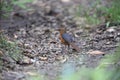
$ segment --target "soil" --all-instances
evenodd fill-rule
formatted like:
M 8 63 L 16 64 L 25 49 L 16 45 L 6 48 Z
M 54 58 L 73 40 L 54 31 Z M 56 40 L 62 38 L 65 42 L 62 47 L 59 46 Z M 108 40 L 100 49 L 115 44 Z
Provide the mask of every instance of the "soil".
M 8 64 L 6 65 L 15 65 L 11 67 L 13 68 L 12 69 L 8 69 L 8 72 L 6 69 L 2 71 L 1 78 L 3 80 L 23 80 L 27 77 L 33 73 L 38 73 L 43 76 L 46 80 L 54 80 L 58 78 L 62 73 L 63 69 L 66 64 L 72 65 L 75 70 L 79 70 L 82 66 L 89 68 L 93 68 L 97 66 L 98 65 L 100 60 L 107 54 L 113 54 L 120 41 L 120 25 L 113 25 L 109 27 L 105 27 L 107 26 L 102 24 L 96 26 L 89 29 L 88 28 L 79 27 L 83 25 L 79 25 L 75 24 L 79 22 L 80 21 L 75 21 L 74 16 L 74 8 L 80 4 L 85 5 L 87 5 L 83 8 L 87 8 L 92 5 L 91 1 L 95 1 L 93 0 L 76 0 L 72 1 L 68 0 L 38 0 L 31 3 L 33 4 L 29 4 L 26 6 L 32 6 L 32 10 L 31 11 L 23 10 L 16 8 L 15 9 L 15 10 L 11 15 L 9 19 L 2 19 L 0 22 L 0 29 L 5 31 L 2 33 L 7 36 L 9 40 L 14 41 L 16 41 L 18 45 L 22 48 L 23 52 L 21 53 L 24 55 L 26 62 L 25 64 L 20 63 L 14 64 L 16 63 Z M 73 36 L 74 36 L 75 43 L 81 48 L 80 52 L 76 52 L 71 46 L 68 50 L 68 48 L 65 48 L 61 43 L 59 39 L 59 33 L 56 29 L 61 28 L 59 27 L 64 26 L 67 28 L 67 32 Z M 105 53 L 103 54 L 93 55 L 89 54 L 89 51 L 94 51 L 96 50 L 100 51 Z M 103 0 L 101 4 L 102 5 L 107 5 L 107 1 Z M 84 24 L 87 27 L 86 23 L 81 21 L 80 24 Z M 62 1 L 70 1 L 68 2 L 60 2 Z M 66 51 L 65 53 L 64 49 L 64 47 Z

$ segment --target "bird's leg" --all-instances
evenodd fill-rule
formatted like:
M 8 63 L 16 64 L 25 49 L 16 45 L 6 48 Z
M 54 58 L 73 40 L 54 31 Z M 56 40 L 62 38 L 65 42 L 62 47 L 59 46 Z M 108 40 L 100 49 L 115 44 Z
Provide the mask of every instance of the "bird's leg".
M 70 47 L 71 49 L 70 45 L 66 45 L 66 49 L 65 47 L 67 53 L 71 52 L 71 51 Z
M 66 44 L 63 48 L 62 46 L 62 53 L 67 53 L 66 46 Z
M 70 54 L 71 50 L 70 45 L 68 45 L 68 51 Z
M 70 45 L 68 45 L 68 50 L 70 50 Z

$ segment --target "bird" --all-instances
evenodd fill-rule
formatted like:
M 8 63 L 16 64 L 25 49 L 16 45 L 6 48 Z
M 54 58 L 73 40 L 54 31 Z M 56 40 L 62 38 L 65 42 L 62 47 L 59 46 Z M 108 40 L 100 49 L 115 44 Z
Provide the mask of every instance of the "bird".
M 58 30 L 60 34 L 59 38 L 62 44 L 64 44 L 64 45 L 69 47 L 72 46 L 74 50 L 75 49 L 78 53 L 80 50 L 80 49 L 75 43 L 72 36 L 70 34 L 66 33 L 66 28 L 59 28 Z

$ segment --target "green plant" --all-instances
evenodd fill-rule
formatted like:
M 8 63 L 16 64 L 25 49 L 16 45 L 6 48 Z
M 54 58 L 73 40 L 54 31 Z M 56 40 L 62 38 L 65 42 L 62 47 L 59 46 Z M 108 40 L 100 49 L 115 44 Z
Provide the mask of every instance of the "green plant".
M 8 41 L 3 35 L 4 34 L 0 34 L 0 49 L 4 51 L 4 55 L 8 56 L 12 59 L 16 61 L 17 61 L 23 58 L 22 57 L 22 56 L 20 48 L 18 46 L 15 42 Z
M 86 8 L 85 11 L 83 6 L 78 6 L 76 14 L 77 12 L 77 17 L 82 16 L 86 18 L 87 23 L 92 24 L 98 24 L 102 22 L 105 22 L 108 27 L 110 24 L 111 23 L 120 23 L 120 11 L 119 7 L 120 3 L 120 0 L 117 0 L 111 1 L 111 3 L 107 6 L 108 5 L 104 6 L 100 6 L 101 4 L 100 5 L 100 0 L 95 1 L 97 2 L 93 2 L 93 6 L 92 4 L 90 8 Z
M 39 73 L 35 71 L 29 73 L 33 74 L 31 75 L 29 74 L 26 78 L 25 80 L 46 80 L 42 78 L 45 76 L 43 76 Z
M 29 8 L 25 6 L 27 5 L 24 4 L 32 2 L 34 0 L 20 0 L 16 1 L 18 0 L 13 0 L 12 3 L 13 5 L 17 5 L 19 7 L 23 9 L 27 9 Z
M 96 14 L 91 15 L 93 16 L 86 15 L 86 17 L 87 23 L 92 24 L 99 24 L 100 22 L 100 21 Z
M 91 6 L 92 7 L 88 7 L 79 5 L 76 10 L 76 17 L 80 17 L 81 16 L 86 18 L 86 22 L 89 24 L 99 24 L 100 22 L 99 15 L 101 15 L 97 12 L 101 11 L 98 9 L 100 8 L 96 6 L 100 4 L 100 0 L 96 0 L 98 1 L 93 2 Z
M 120 3 L 120 0 L 116 0 L 114 1 L 113 1 L 110 7 L 104 7 L 103 9 L 105 12 L 104 16 L 108 17 L 107 18 L 106 22 L 120 22 L 120 11 L 119 7 Z
M 28 7 L 24 4 L 32 2 L 34 0 L 1 0 L 0 7 L 0 12 L 3 12 L 1 13 L 3 17 L 4 16 L 8 16 L 10 12 L 14 10 L 14 6 L 17 6 L 23 9 L 28 9 Z
M 82 67 L 79 71 L 70 73 L 72 69 L 73 71 L 74 67 L 69 67 L 64 70 L 68 72 L 65 72 L 69 74 L 70 75 L 62 74 L 65 76 L 61 79 L 58 80 L 119 80 L 120 78 L 120 65 L 118 64 L 120 61 L 120 46 L 119 46 L 114 54 L 111 55 L 111 54 L 106 55 L 100 62 L 100 64 L 95 68 L 88 68 Z

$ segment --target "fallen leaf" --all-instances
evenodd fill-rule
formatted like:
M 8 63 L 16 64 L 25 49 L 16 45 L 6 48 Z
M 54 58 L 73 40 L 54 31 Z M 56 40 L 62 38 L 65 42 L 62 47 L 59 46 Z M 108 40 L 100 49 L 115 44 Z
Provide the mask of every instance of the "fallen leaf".
M 24 55 L 23 60 L 19 61 L 19 64 L 22 65 L 31 65 L 33 63 L 30 58 L 29 58 L 25 56 Z
M 104 52 L 97 50 L 93 51 L 89 51 L 86 53 L 94 55 L 97 54 L 104 54 Z
M 4 55 L 3 54 L 2 50 L 1 52 L 0 50 L 0 56 Z
M 15 34 L 14 33 L 14 38 L 17 39 L 19 37 Z
M 43 61 L 45 61 L 49 58 L 45 56 L 45 57 L 40 56 L 39 59 Z
M 62 63 L 66 62 L 68 58 L 67 56 L 56 56 L 56 60 L 61 62 Z
M 116 32 L 115 27 L 111 27 L 106 30 L 106 31 L 112 33 L 110 32 L 115 32 L 115 30 Z
M 37 75 L 37 73 L 31 72 L 26 72 L 28 75 L 33 76 Z
M 60 0 L 63 2 L 70 2 L 70 0 Z
M 49 44 L 53 44 L 51 43 L 55 44 L 58 42 L 54 40 L 51 40 L 49 43 Z

